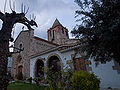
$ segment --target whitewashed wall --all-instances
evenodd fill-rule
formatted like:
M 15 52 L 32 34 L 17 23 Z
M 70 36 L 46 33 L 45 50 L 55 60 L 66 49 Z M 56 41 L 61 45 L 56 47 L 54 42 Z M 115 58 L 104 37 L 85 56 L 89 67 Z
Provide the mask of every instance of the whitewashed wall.
M 111 87 L 114 88 L 120 88 L 120 74 L 117 73 L 117 70 L 113 70 L 112 66 L 114 66 L 114 62 L 113 61 L 109 62 L 108 62 L 105 64 L 99 64 L 96 68 L 95 63 L 92 59 L 91 61 L 91 65 L 88 65 L 92 68 L 92 72 L 94 72 L 97 77 L 98 75 L 98 79 L 99 77 L 101 81 L 100 87 L 105 88 Z M 44 63 L 45 68 L 47 65 L 47 58 L 52 55 L 56 54 L 59 55 L 61 61 L 62 67 L 63 68 L 67 67 L 66 62 L 70 60 L 72 60 L 72 59 L 71 55 L 74 54 L 74 50 L 70 50 L 72 51 L 62 52 L 62 53 L 59 51 L 55 51 L 39 56 L 35 57 L 30 59 L 30 77 L 33 77 L 34 79 L 34 69 L 35 63 L 38 59 L 45 58 Z M 76 56 L 77 58 L 80 57 L 81 57 L 78 53 Z
M 72 50 L 68 52 L 62 52 L 62 53 L 58 51 L 54 51 L 49 53 L 47 53 L 43 55 L 35 57 L 30 59 L 30 77 L 33 77 L 34 79 L 34 72 L 35 64 L 38 59 L 44 58 L 45 59 L 44 62 L 44 66 L 47 67 L 47 59 L 49 56 L 56 55 L 56 54 L 59 55 L 60 59 L 61 67 L 63 70 L 63 67 L 67 67 L 66 62 L 70 60 L 72 60 L 72 59 L 71 55 L 74 54 L 74 51 Z
M 117 73 L 117 70 L 113 70 L 112 66 L 114 66 L 114 62 L 112 61 L 108 62 L 105 64 L 99 64 L 96 68 L 95 63 L 92 59 L 91 62 L 93 63 L 89 66 L 92 67 L 92 70 L 97 77 L 98 75 L 98 79 L 99 77 L 101 81 L 100 87 L 105 88 L 111 87 L 114 88 L 120 88 L 120 74 Z

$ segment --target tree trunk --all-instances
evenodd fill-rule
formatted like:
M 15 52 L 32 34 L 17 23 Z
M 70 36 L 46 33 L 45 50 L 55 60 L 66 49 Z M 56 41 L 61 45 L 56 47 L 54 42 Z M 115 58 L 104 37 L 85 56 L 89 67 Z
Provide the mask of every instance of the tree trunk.
M 0 31 L 0 90 L 7 90 L 7 88 L 9 81 L 7 70 L 8 61 L 9 51 L 9 42 L 10 38 L 12 41 L 11 36 L 12 29 L 15 23 L 21 23 L 25 25 L 30 29 L 32 25 L 33 26 L 35 25 L 37 28 L 37 25 L 35 21 L 33 20 L 29 21 L 25 16 L 25 12 L 23 13 L 24 12 L 20 13 L 16 13 L 16 12 L 12 10 L 12 13 L 5 13 L 5 14 L 1 12 L 0 13 L 0 20 L 1 20 L 3 21 L 1 30 Z
M 4 41 L 0 40 L 1 41 L 0 44 L 0 90 L 7 90 L 7 85 L 8 87 L 9 80 L 7 72 L 8 59 L 9 51 L 9 41 Z M 0 37 L 0 39 L 1 39 L 1 38 Z

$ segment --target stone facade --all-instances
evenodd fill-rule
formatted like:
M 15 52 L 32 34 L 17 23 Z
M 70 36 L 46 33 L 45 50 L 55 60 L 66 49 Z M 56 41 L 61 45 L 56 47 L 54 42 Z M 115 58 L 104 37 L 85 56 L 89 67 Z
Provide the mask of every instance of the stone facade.
M 30 72 L 29 66 L 29 62 L 30 56 L 29 58 L 30 52 L 29 54 L 30 49 L 29 51 L 30 45 L 30 40 L 31 32 L 29 31 L 22 31 L 19 35 L 15 41 L 14 46 L 15 47 L 19 48 L 21 44 L 22 48 L 24 48 L 24 50 L 20 53 L 13 54 L 12 58 L 13 56 L 13 59 L 11 71 L 12 76 L 15 77 L 16 77 L 16 76 L 18 73 L 18 68 L 19 66 L 23 66 L 22 71 L 22 72 L 24 76 L 25 77 L 29 76 L 29 70 Z M 14 49 L 14 53 L 15 52 L 18 50 Z
M 81 48 L 81 46 L 76 45 L 71 47 L 71 46 L 66 48 L 66 44 L 64 47 L 63 45 L 58 47 L 57 47 L 53 49 L 47 51 L 43 53 L 40 53 L 36 55 L 31 56 L 30 61 L 30 77 L 34 78 L 36 75 L 36 63 L 38 60 L 42 60 L 44 65 L 44 68 L 49 68 L 49 64 L 48 63 L 50 59 L 48 58 L 54 57 L 58 57 L 58 58 L 60 62 L 60 64 L 59 64 L 61 68 L 61 70 L 66 70 L 66 68 L 68 68 L 72 67 L 73 70 L 86 70 L 90 72 L 91 73 L 93 72 L 100 80 L 101 81 L 100 86 L 101 89 L 99 90 L 103 90 L 104 87 L 104 90 L 109 90 L 106 88 L 111 87 L 114 89 L 112 90 L 119 90 L 120 88 L 120 75 L 118 71 L 120 66 L 120 65 L 117 64 L 119 63 L 114 63 L 114 61 L 107 62 L 106 64 L 102 64 L 100 63 L 96 68 L 96 65 L 94 61 L 95 60 L 90 59 L 88 60 L 84 60 L 82 56 L 82 53 L 79 52 L 79 48 Z M 46 74 L 44 74 L 44 77 L 46 77 Z M 113 69 L 114 67 L 114 71 Z
M 27 31 L 22 31 L 18 36 L 14 43 L 14 47 L 20 48 L 18 47 L 23 46 L 21 47 L 25 49 L 19 53 L 13 54 L 12 60 L 13 58 L 12 64 L 11 73 L 14 78 L 16 78 L 16 77 L 19 72 L 18 67 L 19 69 L 19 65 L 20 66 L 24 67 L 22 68 L 22 72 L 24 77 L 25 78 L 30 76 L 30 59 L 31 55 L 39 53 L 45 50 L 47 50 L 53 48 L 57 46 L 58 45 L 51 42 L 45 40 L 38 37 L 35 37 L 34 34 L 34 30 L 25 30 Z M 14 49 L 14 53 L 15 52 L 18 50 Z
M 60 24 L 60 22 L 56 19 L 54 23 L 53 22 L 53 26 L 48 30 L 48 41 L 41 38 L 37 37 L 34 36 L 34 30 L 29 30 L 23 31 L 20 33 L 15 41 L 14 47 L 19 48 L 21 47 L 25 49 L 23 51 L 19 53 L 13 54 L 13 59 L 11 73 L 14 78 L 16 78 L 16 77 L 20 70 L 23 74 L 24 78 L 29 77 L 30 75 L 30 58 L 35 55 L 36 56 L 40 54 L 44 54 L 46 52 L 50 52 L 48 51 L 52 52 L 50 51 L 56 49 L 59 51 L 62 50 L 75 46 L 76 44 L 79 40 L 73 39 L 69 39 L 68 30 Z M 14 53 L 15 52 L 18 50 L 14 49 Z M 59 57 L 59 55 L 56 56 Z M 44 59 L 43 57 L 42 59 Z
M 73 70 L 86 70 L 90 72 L 94 72 L 94 74 L 100 78 L 101 82 L 100 87 L 102 88 L 106 88 L 110 87 L 115 88 L 120 88 L 120 64 L 114 61 L 107 62 L 106 64 L 99 64 L 97 68 L 95 64 L 95 63 L 92 59 L 86 60 L 83 59 L 82 55 L 86 53 L 81 53 L 80 50 L 81 46 L 85 44 L 84 43 L 86 40 L 86 38 L 83 38 L 79 40 L 73 39 L 69 39 L 68 30 L 60 24 L 58 20 L 56 19 L 52 27 L 48 31 L 48 41 L 34 36 L 34 30 L 29 30 L 23 31 L 20 33 L 15 41 L 15 42 L 14 46 L 18 48 L 21 47 L 25 49 L 23 51 L 19 53 L 13 54 L 13 58 L 11 72 L 12 75 L 15 79 L 15 76 L 19 73 L 17 72 L 22 72 L 24 77 L 24 78 L 29 77 L 36 78 L 34 77 L 39 76 L 39 72 L 42 73 L 43 76 L 46 77 L 46 73 L 44 70 L 43 72 L 39 71 L 41 66 L 45 68 L 49 68 L 52 66 L 54 66 L 53 70 L 57 71 L 64 70 L 66 69 L 64 68 L 68 68 L 72 67 Z M 18 51 L 14 49 L 14 52 Z M 76 43 L 80 42 L 79 43 L 79 44 Z M 115 89 L 118 90 L 120 89 Z

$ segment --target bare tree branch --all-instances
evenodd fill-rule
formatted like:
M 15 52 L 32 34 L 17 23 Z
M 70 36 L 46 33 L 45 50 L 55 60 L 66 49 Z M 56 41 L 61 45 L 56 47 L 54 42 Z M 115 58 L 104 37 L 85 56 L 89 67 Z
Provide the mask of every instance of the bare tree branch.
M 23 4 L 22 2 L 21 9 L 21 13 L 23 13 Z
M 15 12 L 15 2 L 13 2 L 13 9 Z
M 11 4 L 11 0 L 9 0 L 9 5 L 12 12 L 13 12 L 13 10 Z
M 4 11 L 5 14 L 6 6 L 7 0 L 5 0 Z
M 26 14 L 27 14 L 29 10 L 29 6 L 25 13 Z
M 0 18 L 3 22 L 4 18 L 4 15 L 0 10 Z

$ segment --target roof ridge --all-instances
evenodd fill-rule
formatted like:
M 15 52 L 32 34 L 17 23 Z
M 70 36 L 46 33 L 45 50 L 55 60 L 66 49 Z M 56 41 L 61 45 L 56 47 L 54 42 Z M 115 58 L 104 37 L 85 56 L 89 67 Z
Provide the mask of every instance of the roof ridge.
M 41 40 L 54 45 L 59 46 L 58 44 L 54 43 L 49 41 L 36 36 L 33 37 L 36 39 Z

